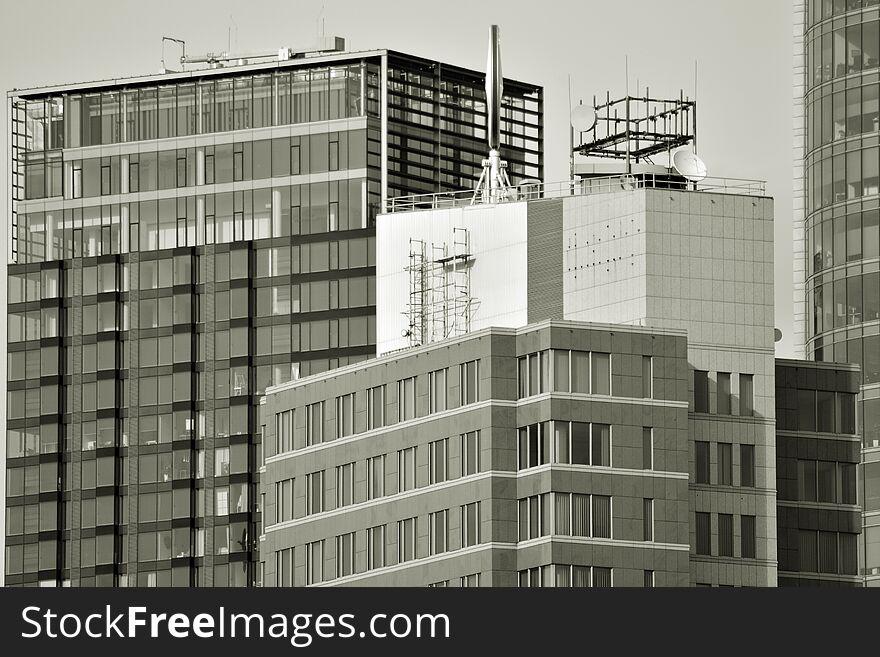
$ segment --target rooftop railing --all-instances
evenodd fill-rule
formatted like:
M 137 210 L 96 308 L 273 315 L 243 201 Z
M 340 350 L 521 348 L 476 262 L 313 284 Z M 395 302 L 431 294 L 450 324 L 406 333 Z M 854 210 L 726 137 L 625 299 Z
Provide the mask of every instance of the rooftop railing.
M 449 208 L 515 201 L 562 198 L 568 196 L 599 194 L 648 188 L 758 196 L 766 196 L 765 182 L 758 180 L 723 178 L 705 178 L 697 182 L 688 181 L 676 175 L 649 173 L 639 173 L 588 178 L 550 183 L 527 181 L 503 191 L 496 192 L 494 199 L 488 192 L 465 190 L 395 197 L 388 200 L 386 211 L 390 213 Z

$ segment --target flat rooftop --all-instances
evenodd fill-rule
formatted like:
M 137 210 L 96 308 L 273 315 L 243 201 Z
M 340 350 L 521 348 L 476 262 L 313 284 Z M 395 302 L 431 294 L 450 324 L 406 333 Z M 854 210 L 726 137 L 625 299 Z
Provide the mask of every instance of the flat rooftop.
M 306 67 L 311 68 L 318 66 L 388 56 L 417 65 L 428 66 L 440 60 L 436 60 L 387 49 L 333 52 L 302 56 L 284 60 L 268 60 L 238 65 L 227 65 L 215 68 L 201 68 L 188 71 L 169 72 L 65 84 L 9 90 L 7 96 L 13 98 L 36 98 L 74 92 L 92 92 L 112 89 L 175 83 L 210 78 Z M 442 62 L 444 75 L 462 75 L 472 78 L 485 76 L 483 72 Z M 521 82 L 505 76 L 505 83 L 518 90 L 539 90 L 542 86 Z

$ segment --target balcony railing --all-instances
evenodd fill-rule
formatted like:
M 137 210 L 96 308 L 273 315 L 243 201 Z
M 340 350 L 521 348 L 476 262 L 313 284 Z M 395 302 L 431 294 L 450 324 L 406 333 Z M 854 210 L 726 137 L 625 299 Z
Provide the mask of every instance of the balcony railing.
M 765 182 L 758 180 L 723 178 L 706 178 L 698 182 L 687 181 L 678 176 L 664 174 L 641 173 L 630 175 L 619 175 L 588 178 L 551 183 L 537 181 L 520 183 L 503 193 L 502 202 L 560 198 L 625 191 L 648 188 L 731 194 L 753 196 L 766 196 Z M 386 212 L 390 213 L 449 208 L 488 204 L 493 202 L 488 193 L 471 190 L 454 191 L 394 197 L 388 200 Z

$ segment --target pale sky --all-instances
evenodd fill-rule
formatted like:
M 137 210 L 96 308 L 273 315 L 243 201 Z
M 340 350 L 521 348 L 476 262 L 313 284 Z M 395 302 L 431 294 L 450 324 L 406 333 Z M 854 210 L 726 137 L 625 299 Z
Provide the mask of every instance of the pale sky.
M 626 89 L 625 62 L 628 57 L 630 90 L 648 85 L 653 96 L 694 95 L 694 61 L 698 61 L 698 150 L 713 177 L 766 179 L 768 194 L 775 197 L 776 325 L 785 333 L 776 355 L 792 356 L 792 232 L 791 228 L 792 152 L 792 12 L 790 0 L 631 0 L 615 3 L 592 0 L 536 1 L 445 0 L 441 2 L 373 0 L 359 2 L 335 0 L 175 0 L 0 1 L 0 90 L 158 73 L 164 35 L 186 40 L 188 55 L 226 50 L 228 39 L 236 52 L 311 45 L 322 24 L 325 34 L 345 37 L 349 49 L 389 48 L 483 71 L 489 25 L 500 24 L 504 75 L 545 86 L 545 176 L 548 183 L 568 177 L 568 79 L 570 74 L 573 102 L 609 92 L 620 97 Z M 0 158 L 0 208 L 6 209 L 7 161 Z M 6 103 L 4 98 L 0 151 L 6 154 Z M 5 418 L 5 375 L 0 384 L 0 418 Z M 0 275 L 0 304 L 6 305 L 6 278 Z M 0 500 L 5 489 L 5 468 L 0 468 Z M 179 53 L 170 45 L 165 56 L 171 63 Z M 0 344 L 5 345 L 6 323 L 0 321 Z M 0 513 L 0 541 L 4 518 Z
M 447 0 L 440 2 L 377 0 L 362 2 L 332 0 L 166 1 L 94 0 L 62 2 L 0 0 L 0 90 L 155 73 L 160 67 L 162 35 L 185 39 L 189 54 L 225 50 L 230 39 L 234 51 L 268 50 L 311 43 L 322 26 L 326 34 L 346 37 L 349 49 L 389 48 L 483 70 L 489 24 L 501 25 L 503 69 L 507 76 L 545 86 L 545 176 L 548 183 L 568 177 L 567 143 L 568 75 L 571 79 L 573 103 L 609 91 L 620 96 L 626 89 L 625 62 L 628 56 L 630 88 L 650 86 L 652 95 L 676 96 L 680 88 L 693 97 L 695 59 L 698 63 L 698 150 L 713 177 L 763 179 L 776 202 L 776 325 L 785 333 L 776 353 L 791 356 L 792 318 L 791 156 L 792 152 L 791 90 L 792 32 L 791 3 L 786 0 L 630 0 L 624 3 L 567 0 L 550 2 Z M 177 48 L 169 46 L 166 52 L 169 63 L 179 55 Z M 0 134 L 0 148 L 6 153 L 6 130 Z M 6 180 L 6 158 L 0 164 L 0 179 Z M 1 185 L 2 208 L 6 207 L 6 185 Z

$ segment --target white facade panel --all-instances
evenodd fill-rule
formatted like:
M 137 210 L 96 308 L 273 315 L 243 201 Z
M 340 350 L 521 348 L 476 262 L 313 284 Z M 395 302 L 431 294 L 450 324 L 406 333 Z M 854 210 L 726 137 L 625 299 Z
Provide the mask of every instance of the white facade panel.
M 464 233 L 455 229 L 467 229 L 470 307 L 468 311 L 471 331 L 489 327 L 516 328 L 527 324 L 527 202 L 518 202 L 379 215 L 377 221 L 377 279 L 377 355 L 412 346 L 408 335 L 410 299 L 423 302 L 424 313 L 437 317 L 443 314 L 436 302 L 441 296 L 436 287 L 441 277 L 434 262 L 445 252 L 448 257 L 461 250 Z M 419 240 L 423 242 L 427 269 L 434 267 L 435 275 L 427 274 L 425 278 L 425 294 L 418 293 L 419 285 L 413 286 L 408 268 L 411 263 L 410 253 L 421 251 Z M 442 338 L 439 320 L 435 331 L 429 328 L 425 341 Z M 455 317 L 458 328 L 449 330 L 463 332 L 462 319 Z M 453 322 L 451 306 L 446 321 Z

